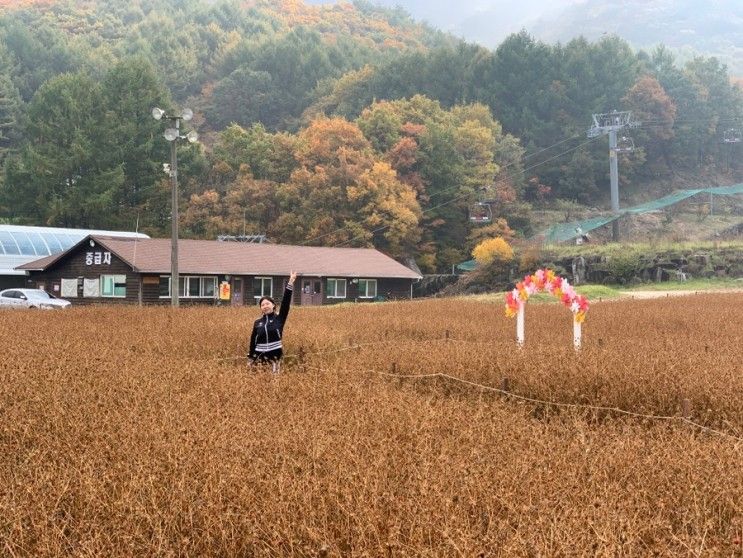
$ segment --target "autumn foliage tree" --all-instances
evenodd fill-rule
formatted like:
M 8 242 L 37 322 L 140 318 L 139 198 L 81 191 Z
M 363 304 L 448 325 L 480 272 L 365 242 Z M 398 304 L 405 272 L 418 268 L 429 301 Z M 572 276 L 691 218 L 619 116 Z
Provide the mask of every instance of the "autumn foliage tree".
M 468 239 L 473 227 L 468 218 L 468 208 L 483 196 L 499 199 L 501 208 L 516 198 L 513 182 L 500 175 L 501 165 L 520 160 L 523 151 L 516 140 L 504 133 L 486 105 L 476 103 L 444 109 L 439 102 L 418 94 L 409 99 L 377 102 L 365 109 L 356 121 L 376 151 L 380 152 L 416 194 L 424 212 L 422 241 L 419 247 L 419 263 L 425 270 L 444 269 L 467 258 L 470 246 Z
M 634 50 L 622 38 L 610 35 L 593 42 L 583 38 L 550 45 L 522 31 L 507 38 L 495 50 L 464 43 L 414 22 L 399 9 L 387 9 L 366 1 L 333 3 L 296 0 L 85 0 L 0 0 L 0 160 L 5 164 L 0 182 L 0 218 L 29 223 L 130 228 L 138 221 L 151 235 L 167 234 L 169 227 L 167 186 L 160 169 L 168 154 L 159 124 L 149 117 L 150 108 L 191 107 L 209 165 L 197 161 L 197 148 L 183 154 L 193 157 L 193 165 L 179 156 L 183 198 L 214 190 L 222 203 L 247 180 L 275 182 L 268 189 L 284 226 L 281 237 L 301 238 L 310 228 L 328 230 L 341 223 L 356 236 L 394 250 L 374 218 L 335 215 L 329 207 L 290 220 L 292 193 L 306 170 L 315 181 L 327 172 L 328 183 L 318 182 L 310 191 L 341 185 L 337 170 L 346 167 L 388 183 L 382 161 L 394 171 L 395 181 L 414 193 L 420 212 L 415 252 L 424 271 L 443 270 L 469 256 L 473 236 L 467 210 L 482 197 L 496 200 L 492 212 L 524 236 L 531 235 L 529 203 L 573 199 L 596 206 L 605 203 L 606 147 L 600 140 L 577 148 L 570 138 L 583 137 L 590 113 L 631 109 L 643 127 L 632 131 L 637 150 L 620 161 L 622 183 L 669 173 L 671 168 L 693 172 L 740 168 L 733 150 L 719 140 L 743 118 L 743 90 L 732 84 L 727 68 L 717 58 L 697 56 L 680 65 L 662 44 L 650 53 Z M 295 141 L 322 116 L 355 121 L 371 148 L 340 150 L 345 158 L 363 152 L 364 164 L 308 165 Z M 527 149 L 533 186 L 525 183 L 521 158 Z M 665 194 L 647 183 L 647 197 Z M 73 74 L 80 87 L 61 81 Z M 276 227 L 268 218 L 255 227 Z
M 298 151 L 294 154 L 301 167 L 292 173 L 290 180 L 280 188 L 278 195 L 282 211 L 276 223 L 276 231 L 284 241 L 327 245 L 374 246 L 395 255 L 410 253 L 420 237 L 419 224 L 420 208 L 413 192 L 397 179 L 396 174 L 388 163 L 375 159 L 371 146 L 357 125 L 340 118 L 319 118 L 298 135 Z
M 190 198 L 181 222 L 191 236 L 213 238 L 220 234 L 263 234 L 268 233 L 273 237 L 280 238 L 280 231 L 276 229 L 276 221 L 280 212 L 277 194 L 279 183 L 254 178 L 248 166 L 242 165 L 238 174 L 226 192 L 209 189 L 199 194 L 193 194 Z
M 468 244 L 473 245 L 477 245 L 483 241 L 492 238 L 498 237 L 502 238 L 507 242 L 512 241 L 515 235 L 515 233 L 508 224 L 507 220 L 503 218 L 496 218 L 493 222 L 487 225 L 473 229 L 468 238 Z
M 647 155 L 648 162 L 652 167 L 656 168 L 660 165 L 668 166 L 670 162 L 668 148 L 674 136 L 674 126 L 677 108 L 673 100 L 666 92 L 655 77 L 648 75 L 642 75 L 628 91 L 623 100 L 628 109 L 633 110 L 633 118 L 647 125 L 634 134 L 638 137 L 638 143 L 642 145 Z
M 493 262 L 508 262 L 512 260 L 514 255 L 513 250 L 509 244 L 501 237 L 497 237 L 484 240 L 473 249 L 472 254 L 476 261 L 481 264 L 489 264 Z

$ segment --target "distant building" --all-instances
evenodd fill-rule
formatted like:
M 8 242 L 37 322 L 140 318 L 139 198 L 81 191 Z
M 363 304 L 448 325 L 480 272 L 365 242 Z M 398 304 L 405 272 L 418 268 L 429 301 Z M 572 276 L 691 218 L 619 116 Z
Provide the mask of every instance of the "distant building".
M 145 239 L 150 237 L 140 233 L 112 231 L 88 230 L 26 226 L 0 224 L 0 290 L 13 287 L 21 288 L 27 286 L 28 271 L 16 270 L 17 267 L 40 258 L 62 252 L 73 246 L 89 235 L 94 234 L 112 237 L 138 238 Z
M 254 305 L 263 295 L 280 297 L 291 270 L 300 274 L 295 287 L 294 301 L 300 305 L 317 305 L 353 301 L 357 302 L 412 298 L 412 284 L 422 276 L 375 249 L 317 247 L 200 240 L 179 240 L 179 297 L 183 303 L 214 304 L 224 295 L 224 303 L 235 305 Z M 29 273 L 29 284 L 70 300 L 75 304 L 103 303 L 170 304 L 171 239 L 145 239 L 117 238 L 89 235 L 65 251 L 22 265 L 18 269 Z

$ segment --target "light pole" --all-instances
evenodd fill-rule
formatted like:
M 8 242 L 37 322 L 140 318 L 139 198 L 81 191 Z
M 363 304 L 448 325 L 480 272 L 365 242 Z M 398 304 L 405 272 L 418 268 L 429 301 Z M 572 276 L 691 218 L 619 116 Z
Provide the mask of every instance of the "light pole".
M 177 157 L 177 140 L 186 140 L 191 143 L 198 141 L 198 134 L 193 130 L 184 135 L 180 135 L 180 120 L 187 121 L 192 120 L 193 112 L 189 109 L 185 109 L 177 114 L 168 114 L 162 109 L 155 107 L 151 113 L 154 119 L 159 120 L 165 118 L 169 120 L 173 127 L 167 128 L 163 135 L 171 144 L 171 156 L 170 171 L 172 195 L 171 200 L 171 280 L 170 284 L 171 298 L 171 307 L 179 307 L 179 280 L 178 257 L 178 222 L 179 218 L 178 209 Z

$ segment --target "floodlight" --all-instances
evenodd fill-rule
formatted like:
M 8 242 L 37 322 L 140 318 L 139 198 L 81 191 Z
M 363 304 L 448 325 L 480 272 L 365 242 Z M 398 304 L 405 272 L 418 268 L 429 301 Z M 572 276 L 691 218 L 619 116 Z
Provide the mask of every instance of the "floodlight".
M 159 120 L 165 115 L 165 111 L 157 107 L 156 107 L 152 109 L 151 113 L 154 119 Z
M 192 130 L 186 135 L 186 139 L 191 143 L 194 143 L 198 141 L 198 135 L 196 131 Z
M 185 121 L 190 121 L 193 117 L 193 112 L 191 109 L 187 108 L 181 112 L 181 118 Z
M 173 141 L 175 140 L 179 137 L 179 133 L 177 129 L 173 128 L 170 128 L 166 129 L 163 135 L 167 141 Z

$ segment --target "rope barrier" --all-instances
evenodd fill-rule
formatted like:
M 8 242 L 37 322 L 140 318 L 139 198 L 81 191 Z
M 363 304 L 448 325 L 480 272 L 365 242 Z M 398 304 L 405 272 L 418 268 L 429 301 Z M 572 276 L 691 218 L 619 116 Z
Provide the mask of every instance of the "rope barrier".
M 679 421 L 708 432 L 732 439 L 738 442 L 743 442 L 743 437 L 738 436 L 703 425 L 683 416 L 644 414 L 616 407 L 601 406 L 585 404 L 560 402 L 539 399 L 517 394 L 507 390 L 475 382 L 440 372 L 424 374 L 401 374 L 384 372 L 373 369 L 362 369 L 356 371 L 373 373 L 383 377 L 414 380 L 423 379 L 442 378 L 486 391 L 490 391 L 516 399 L 535 404 L 556 407 L 609 412 L 650 420 Z M 400 344 L 400 340 L 385 340 L 358 344 L 331 350 L 299 354 L 287 355 L 283 358 L 297 359 L 301 357 L 305 357 L 337 353 L 378 345 L 393 343 Z M 461 343 L 467 341 L 447 337 L 418 340 L 411 339 L 406 341 L 416 342 L 423 341 L 454 341 Z M 306 369 L 329 373 L 334 371 L 327 369 L 302 363 L 299 365 Z M 207 361 L 222 361 L 247 359 L 245 356 L 211 359 L 203 359 Z M 469 341 L 469 343 L 480 344 L 486 343 Z
M 593 405 L 550 401 L 533 398 L 521 395 L 502 389 L 474 382 L 443 373 L 436 373 L 412 375 L 393 374 L 370 369 L 364 370 L 388 377 L 410 379 L 420 379 L 443 378 L 487 391 L 496 392 L 509 397 L 536 404 L 584 410 L 594 410 L 618 413 L 634 417 L 654 420 L 681 421 L 698 428 L 721 436 L 730 438 L 738 442 L 743 442 L 743 437 L 739 437 L 732 434 L 705 426 L 682 416 L 664 415 L 654 415 L 634 412 L 616 407 L 597 406 Z M 319 370 L 328 371 L 314 367 L 312 367 Z

